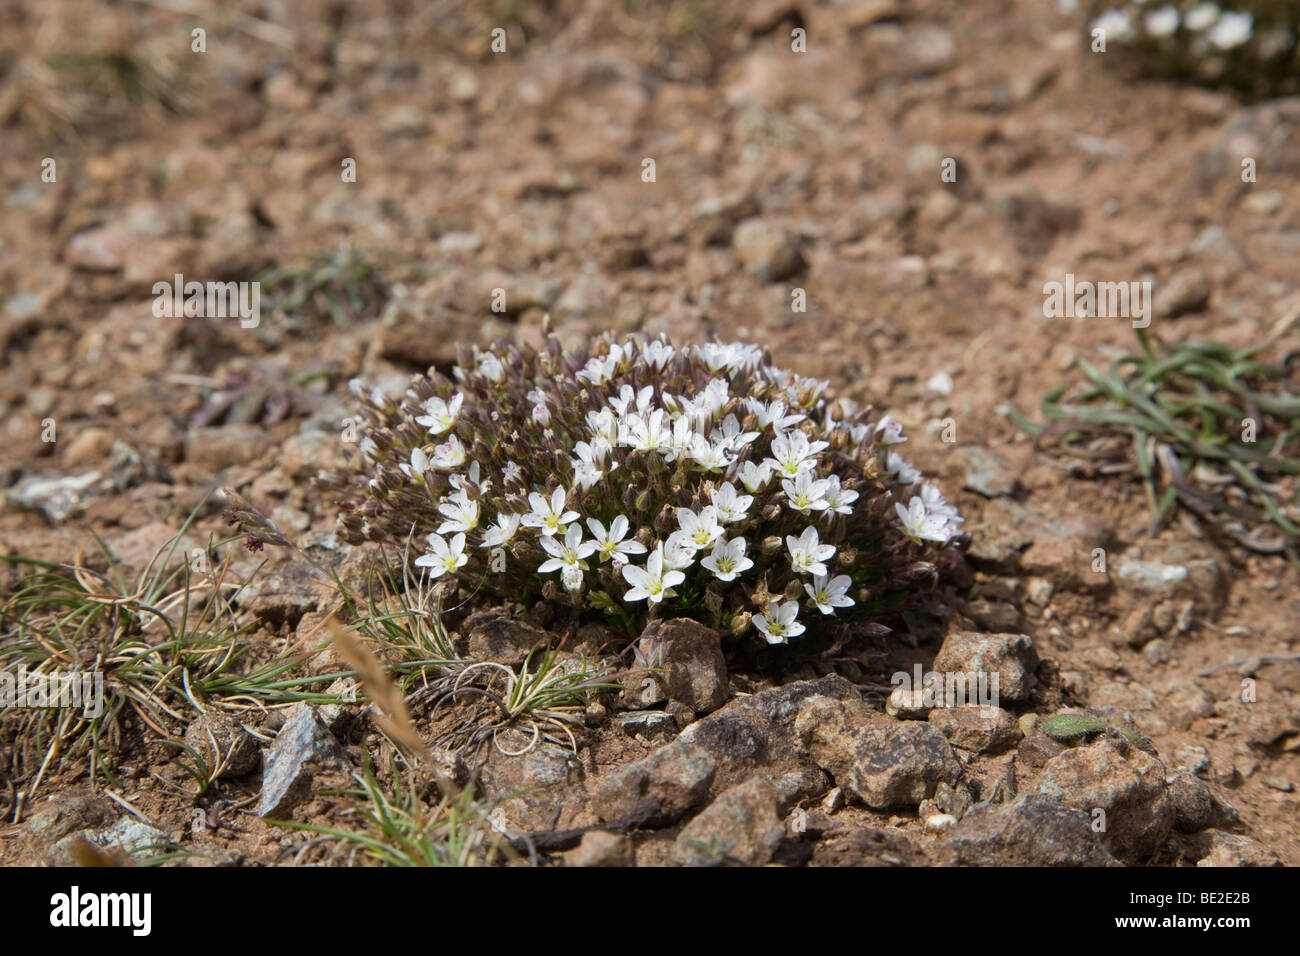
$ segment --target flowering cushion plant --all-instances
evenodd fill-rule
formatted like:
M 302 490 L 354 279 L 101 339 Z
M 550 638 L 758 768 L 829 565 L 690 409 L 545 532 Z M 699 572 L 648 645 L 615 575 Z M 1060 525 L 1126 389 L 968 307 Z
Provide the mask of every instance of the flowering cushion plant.
M 352 472 L 320 476 L 322 484 L 341 493 L 341 530 L 350 541 L 417 542 L 425 549 L 413 562 L 430 576 L 455 582 L 477 600 L 547 601 L 610 614 L 635 634 L 651 617 L 686 614 L 704 618 L 723 630 L 780 644 L 835 616 L 856 615 L 875 622 L 931 588 L 964 540 L 957 511 L 898 452 L 905 438 L 897 421 L 824 396 L 828 384 L 781 370 L 756 345 L 711 343 L 677 348 L 665 338 L 641 342 L 604 336 L 584 352 L 566 352 L 553 337 L 541 349 L 500 345 L 486 351 L 464 351 L 450 377 L 431 370 L 397 400 L 353 382 L 365 419 Z

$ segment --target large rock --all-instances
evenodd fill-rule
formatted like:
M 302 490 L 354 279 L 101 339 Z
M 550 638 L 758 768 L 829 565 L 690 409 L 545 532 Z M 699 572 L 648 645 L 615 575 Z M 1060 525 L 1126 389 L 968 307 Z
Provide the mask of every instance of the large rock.
M 997 674 L 997 701 L 1023 701 L 1029 697 L 1036 684 L 1036 672 L 1039 662 L 1031 637 L 1019 634 L 989 634 L 971 631 L 957 631 L 947 637 L 935 658 L 933 666 L 934 671 L 948 674 L 987 675 L 991 685 L 992 675 Z M 969 694 L 975 686 L 969 677 L 966 684 Z
M 757 770 L 765 769 L 787 801 L 818 796 L 831 787 L 831 780 L 804 747 L 793 727 L 802 703 L 815 696 L 852 700 L 861 700 L 856 687 L 842 677 L 832 675 L 812 681 L 798 681 L 734 699 L 712 714 L 687 726 L 678 739 L 701 747 L 716 760 L 718 788 L 727 788 L 748 779 Z
M 874 809 L 917 805 L 923 800 L 934 795 L 938 783 L 955 784 L 961 776 L 961 765 L 941 732 L 929 724 L 916 721 L 897 721 L 879 714 L 863 701 L 845 701 L 820 697 L 806 703 L 795 722 L 796 733 L 820 766 L 831 774 L 836 782 Z
M 485 796 L 496 801 L 509 823 L 522 830 L 544 830 L 568 828 L 580 824 L 578 817 L 582 808 L 584 772 L 581 763 L 572 752 L 553 744 L 542 743 L 517 756 L 510 755 L 527 747 L 528 737 L 520 732 L 501 735 L 501 745 L 509 754 L 491 746 L 480 777 Z
M 974 808 L 949 831 L 946 844 L 956 863 L 977 866 L 1112 866 L 1118 865 L 1092 829 L 1089 816 L 1080 810 L 1070 808 L 1050 795 L 1023 795 L 1009 804 L 982 804 Z
M 1109 850 L 1121 860 L 1134 863 L 1146 861 L 1159 849 L 1170 832 L 1174 818 L 1174 807 L 1168 791 L 1164 766 L 1158 759 L 1122 739 L 1106 738 L 1089 745 L 1069 749 L 1048 761 L 1038 780 L 1038 790 L 1096 818 L 1096 810 L 1104 811 L 1105 828 L 1102 838 Z
M 299 703 L 293 710 L 266 754 L 262 788 L 258 814 L 263 817 L 284 818 L 296 807 L 310 798 L 315 772 L 344 763 L 345 757 L 340 745 L 313 706 Z
M 709 865 L 724 860 L 751 866 L 765 864 L 772 859 L 785 833 L 781 812 L 782 798 L 768 778 L 759 774 L 722 792 L 713 802 L 686 825 L 678 836 L 672 851 L 674 861 L 686 865 Z
M 936 708 L 929 713 L 929 722 L 943 733 L 954 747 L 976 753 L 998 753 L 1014 745 L 1024 736 L 1014 717 L 1005 710 L 997 707 L 969 705 Z
M 664 622 L 658 629 L 657 637 L 664 642 L 663 666 L 665 670 L 664 680 L 667 699 L 685 704 L 699 715 L 714 711 L 726 702 L 729 690 L 726 666 L 719 635 L 711 629 L 690 619 L 683 618 Z
M 591 806 L 602 820 L 611 821 L 631 815 L 641 824 L 654 827 L 670 824 L 701 803 L 707 795 L 715 777 L 717 763 L 707 750 L 679 739 L 632 764 L 615 769 L 598 781 L 591 797 Z
M 475 661 L 493 661 L 517 668 L 523 664 L 529 652 L 535 647 L 546 644 L 550 638 L 546 632 L 499 609 L 486 609 L 471 614 L 464 624 L 463 630 L 468 636 L 468 656 Z

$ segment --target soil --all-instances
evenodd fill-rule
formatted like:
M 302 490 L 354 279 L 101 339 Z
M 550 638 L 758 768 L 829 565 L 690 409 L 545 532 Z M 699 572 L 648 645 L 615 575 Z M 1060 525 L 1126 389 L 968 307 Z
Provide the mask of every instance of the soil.
M 1037 0 L 582 4 L 234 3 L 200 18 L 148 3 L 10 2 L 0 46 L 0 165 L 5 211 L 0 228 L 0 487 L 14 492 L 29 475 L 75 476 L 112 459 L 117 441 L 136 451 L 131 476 L 58 520 L 12 500 L 0 516 L 3 553 L 69 563 L 94 531 L 126 564 L 139 567 L 213 488 L 232 486 L 301 542 L 329 550 L 337 512 L 309 483 L 318 468 L 336 467 L 349 378 L 390 385 L 496 335 L 538 343 L 546 321 L 566 343 L 603 331 L 760 342 L 783 365 L 892 414 L 908 428 L 908 456 L 959 505 L 972 536 L 970 586 L 951 591 L 958 619 L 981 630 L 1032 636 L 1048 691 L 1015 714 L 1095 707 L 1148 736 L 1168 770 L 1192 765 L 1240 812 L 1238 830 L 1289 865 L 1300 863 L 1297 572 L 1283 557 L 1248 553 L 1181 516 L 1152 538 L 1141 484 L 1129 475 L 1089 477 L 1042 453 L 1003 413 L 1011 405 L 1031 415 L 1080 354 L 1099 364 L 1134 344 L 1127 318 L 1044 318 L 1044 283 L 1066 277 L 1205 287 L 1181 316 L 1155 315 L 1154 337 L 1252 343 L 1300 309 L 1300 109 L 1284 100 L 1248 103 L 1214 90 L 1134 77 L 1087 50 L 1076 22 Z M 289 863 L 299 840 L 255 816 L 256 772 L 198 798 L 168 749 L 133 729 L 117 796 L 211 862 Z M 373 268 L 347 295 L 339 281 L 285 314 L 264 291 L 262 323 L 155 315 L 153 284 L 173 277 L 234 282 L 351 254 Z M 940 842 L 914 810 L 878 812 L 850 804 L 814 843 L 812 863 L 943 862 Z M 281 576 L 250 608 L 268 655 L 311 632 L 328 606 L 285 553 L 269 549 L 264 572 Z M 12 802 L 34 772 L 2 743 L 0 864 L 32 864 L 43 857 Z M 579 759 L 594 779 L 659 747 L 604 724 L 580 734 Z M 934 658 L 943 633 L 919 625 L 874 646 L 870 681 Z M 1207 586 L 1156 596 L 1116 572 L 1135 560 L 1201 565 Z M 36 803 L 86 789 L 84 766 L 48 773 Z M 638 863 L 669 862 L 672 828 L 637 837 Z M 295 810 L 296 820 L 335 823 L 341 798 L 319 795 Z M 207 504 L 191 534 L 229 534 L 217 503 Z M 998 780 L 1010 756 L 976 758 L 970 776 Z M 772 680 L 733 674 L 732 691 L 754 692 Z M 1195 864 L 1171 844 L 1153 862 Z M 1242 182 L 1241 158 L 1257 159 L 1257 181 Z M 493 289 L 505 289 L 508 312 L 490 312 Z M 769 227 L 741 237 L 735 227 L 755 217 Z M 807 30 L 807 53 L 791 51 L 793 29 Z M 76 69 L 116 54 L 129 66 Z M 206 28 L 206 52 L 191 51 L 193 27 Z M 491 51 L 496 26 L 506 29 L 507 52 Z M 56 181 L 41 180 L 46 156 L 56 161 Z M 794 289 L 805 290 L 807 311 L 792 311 Z

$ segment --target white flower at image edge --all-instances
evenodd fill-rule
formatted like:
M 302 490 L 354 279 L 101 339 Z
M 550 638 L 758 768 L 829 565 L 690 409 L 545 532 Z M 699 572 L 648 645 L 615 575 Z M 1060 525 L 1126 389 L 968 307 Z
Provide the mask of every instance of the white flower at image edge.
M 466 537 L 464 533 L 458 533 L 448 542 L 442 535 L 434 533 L 428 536 L 428 542 L 431 552 L 416 558 L 414 563 L 416 566 L 429 568 L 431 578 L 438 578 L 445 574 L 453 573 L 465 564 L 468 558 L 464 551 Z
M 798 573 L 811 574 L 815 576 L 828 574 L 828 570 L 824 562 L 832 557 L 836 550 L 835 545 L 821 544 L 815 526 L 806 528 L 800 537 L 787 536 L 785 540 L 791 557 L 792 569 Z
M 852 582 L 848 575 L 840 575 L 830 579 L 823 574 L 814 578 L 813 583 L 804 585 L 806 591 L 823 615 L 833 614 L 835 608 L 852 606 L 856 603 L 846 595 Z
M 797 622 L 798 605 L 796 601 L 788 601 L 782 604 L 773 601 L 768 607 L 767 613 L 754 615 L 752 621 L 756 628 L 769 644 L 777 644 L 786 642 L 788 638 L 797 636 L 805 632 L 805 626 Z
M 532 511 L 521 519 L 524 527 L 538 528 L 544 536 L 554 535 L 565 525 L 577 520 L 580 515 L 575 511 L 564 511 L 567 490 L 558 486 L 552 493 L 549 500 L 540 493 L 534 492 L 529 494 L 529 501 Z
M 646 599 L 649 603 L 656 604 L 662 601 L 669 589 L 685 580 L 685 576 L 681 571 L 673 570 L 665 571 L 662 545 L 651 552 L 644 568 L 628 565 L 622 568 L 622 575 L 631 588 L 624 594 L 624 600 L 631 602 Z
M 483 547 L 500 547 L 510 542 L 518 530 L 523 516 L 515 514 L 504 514 L 497 517 L 496 524 L 486 529 L 484 533 Z

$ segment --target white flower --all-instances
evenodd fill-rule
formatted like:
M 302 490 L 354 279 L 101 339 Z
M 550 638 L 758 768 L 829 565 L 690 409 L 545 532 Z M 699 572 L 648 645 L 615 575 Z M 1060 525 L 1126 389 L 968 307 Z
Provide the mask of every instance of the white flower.
M 889 450 L 886 454 L 886 467 L 888 472 L 895 475 L 900 483 L 906 485 L 912 484 L 921 479 L 921 472 L 909 464 L 897 453 Z
M 791 558 L 792 569 L 798 573 L 807 573 L 815 576 L 828 574 L 828 570 L 824 562 L 832 557 L 836 550 L 835 546 L 820 543 L 818 532 L 814 526 L 808 526 L 798 539 L 791 535 L 785 539 Z
M 464 552 L 465 533 L 458 533 L 449 542 L 439 534 L 428 534 L 428 541 L 431 552 L 416 558 L 414 565 L 429 568 L 431 577 L 436 578 L 448 573 L 453 573 L 467 562 L 468 558 Z
M 553 491 L 549 502 L 542 494 L 535 492 L 529 493 L 529 501 L 532 511 L 521 519 L 523 526 L 539 528 L 544 536 L 554 535 L 563 525 L 571 523 L 579 518 L 577 511 L 565 511 L 564 506 L 567 493 L 563 487 L 558 487 Z
M 470 531 L 478 525 L 480 505 L 478 501 L 469 499 L 464 490 L 447 497 L 438 507 L 438 511 L 446 520 L 436 529 L 439 534 Z
M 611 445 L 618 442 L 620 433 L 619 422 L 612 410 L 608 408 L 603 408 L 598 411 L 587 412 L 586 423 L 593 439 L 602 439 Z
M 771 463 L 777 472 L 787 477 L 795 477 L 800 471 L 809 470 L 815 467 L 816 462 L 812 457 L 829 445 L 824 441 L 810 441 L 803 431 L 792 431 L 775 436 L 771 443 L 771 458 L 764 463 Z
M 757 399 L 749 398 L 746 401 L 749 409 L 755 416 L 760 426 L 765 429 L 770 426 L 779 433 L 805 419 L 805 415 L 796 413 L 787 415 L 788 407 L 786 402 L 777 400 L 766 405 Z
M 533 406 L 532 413 L 533 420 L 544 427 L 549 424 L 551 417 L 549 409 L 544 403 L 538 403 Z
M 673 421 L 670 437 L 662 450 L 665 462 L 672 463 L 690 456 L 695 442 L 698 437 L 692 419 L 686 415 L 680 415 Z
M 417 483 L 424 483 L 423 475 L 429 464 L 429 458 L 421 448 L 417 447 L 411 450 L 409 464 L 400 462 L 399 467 L 404 474 L 413 481 Z
M 448 483 L 457 491 L 466 490 L 467 483 L 484 488 L 490 487 L 491 481 L 482 482 L 480 476 L 480 464 L 476 461 L 472 461 L 467 471 L 467 475 L 454 474 L 448 475 Z
M 686 532 L 679 530 L 670 534 L 663 547 L 665 565 L 672 570 L 684 571 L 693 564 L 698 549 L 692 543 Z
M 612 519 L 608 531 L 601 522 L 593 518 L 588 518 L 586 522 L 594 537 L 596 549 L 602 558 L 621 563 L 626 562 L 626 555 L 646 553 L 647 547 L 634 539 L 626 539 L 629 529 L 629 522 L 625 515 L 619 515 Z
M 734 458 L 724 445 L 712 443 L 702 435 L 695 433 L 690 453 L 691 459 L 705 471 L 715 471 L 725 468 Z
M 1150 36 L 1162 38 L 1170 36 L 1177 31 L 1180 21 L 1179 10 L 1171 4 L 1158 9 L 1150 11 L 1144 16 L 1144 23 L 1146 31 Z
M 755 493 L 763 490 L 771 480 L 773 468 L 770 460 L 760 463 L 756 463 L 752 461 L 747 461 L 742 464 L 739 470 L 738 477 L 748 491 Z
M 1093 21 L 1090 28 L 1091 32 L 1102 31 L 1105 38 L 1123 42 L 1131 38 L 1133 34 L 1133 28 L 1131 20 L 1127 12 L 1118 10 L 1109 10 Z
M 817 575 L 812 584 L 805 583 L 804 588 L 823 615 L 833 614 L 835 608 L 852 606 L 856 602 L 846 594 L 852 582 L 848 575 L 839 575 L 831 579 L 824 575 Z
M 619 427 L 618 442 L 640 451 L 657 451 L 670 440 L 671 434 L 665 427 L 663 421 L 665 412 L 661 409 L 656 409 L 643 418 L 640 414 L 628 414 Z
M 645 365 L 661 371 L 674 356 L 675 350 L 672 346 L 664 342 L 656 340 L 648 343 L 643 348 L 640 359 Z
M 677 508 L 677 517 L 680 529 L 686 536 L 690 545 L 698 550 L 709 546 L 722 535 L 724 530 L 718 520 L 716 509 L 711 505 L 702 507 L 698 514 L 687 508 Z
M 466 451 L 457 436 L 453 434 L 444 442 L 435 447 L 433 455 L 429 459 L 431 465 L 437 469 L 449 471 L 459 468 L 466 461 Z
M 825 479 L 814 479 L 810 471 L 802 471 L 793 479 L 784 479 L 782 483 L 790 508 L 805 513 L 810 510 L 825 510 L 828 506 L 825 495 L 830 483 Z
M 930 484 L 924 484 L 921 489 L 921 499 L 927 512 L 944 517 L 951 521 L 959 522 L 963 520 L 954 506 L 946 502 L 938 488 Z
M 489 352 L 483 354 L 480 359 L 479 372 L 494 383 L 500 383 L 504 378 L 504 366 L 495 354 Z
M 1214 24 L 1219 17 L 1220 11 L 1216 4 L 1207 2 L 1200 4 L 1187 13 L 1184 18 L 1184 24 L 1190 31 L 1200 31 Z
M 760 436 L 758 432 L 742 432 L 739 422 L 734 413 L 726 416 L 720 427 L 716 427 L 710 435 L 710 440 L 724 449 L 729 453 L 727 457 L 729 461 L 734 459 L 741 449 Z
M 724 483 L 719 487 L 711 492 L 711 499 L 718 521 L 723 524 L 733 523 L 744 519 L 753 503 L 753 497 L 749 495 L 739 495 L 730 481 Z
M 636 411 L 643 414 L 652 408 L 654 391 L 653 386 L 647 385 L 638 391 L 628 384 L 623 384 L 620 389 L 619 396 L 610 398 L 610 404 L 617 415 L 621 417 L 626 415 L 634 403 Z
M 1244 45 L 1252 36 L 1253 16 L 1249 13 L 1224 12 L 1209 33 L 1210 42 L 1220 50 L 1228 50 Z
M 829 386 L 829 380 L 819 380 L 796 375 L 792 384 L 787 386 L 785 391 L 794 407 L 811 408 Z M 807 396 L 805 400 L 800 398 L 800 392 L 805 392 Z
M 755 614 L 751 621 L 769 644 L 785 643 L 788 638 L 800 635 L 805 631 L 805 627 L 797 622 L 798 606 L 797 601 L 788 601 L 782 604 L 775 602 L 770 603 L 766 614 Z
M 623 359 L 624 352 L 622 347 L 616 344 L 610 344 L 608 353 L 602 357 L 592 357 L 577 374 L 578 378 L 585 379 L 593 385 L 601 385 L 613 376 L 616 372 Z
M 574 591 L 582 585 L 582 572 L 585 568 L 584 559 L 596 550 L 597 544 L 593 541 L 582 541 L 582 532 L 580 526 L 572 523 L 566 531 L 563 543 L 553 536 L 546 536 L 541 539 L 542 546 L 551 557 L 542 562 L 538 568 L 538 573 L 547 573 L 557 570 L 563 571 L 563 582 L 566 588 Z
M 508 461 L 503 471 L 503 480 L 507 481 L 520 478 L 522 474 L 522 470 L 516 462 L 512 461 Z
M 859 494 L 856 490 L 845 489 L 841 487 L 840 479 L 835 475 L 830 475 L 827 480 L 828 484 L 825 496 L 828 509 L 833 512 L 844 515 L 849 515 L 853 513 L 852 504 L 859 498 Z
M 455 393 L 449 403 L 438 397 L 431 397 L 425 401 L 424 408 L 426 414 L 415 419 L 417 423 L 427 427 L 431 435 L 436 436 L 440 435 L 451 429 L 454 425 L 463 402 L 463 397 L 462 393 Z
M 523 516 L 518 514 L 502 514 L 497 517 L 496 523 L 484 532 L 483 547 L 500 547 L 510 542 L 518 530 Z
M 701 561 L 702 566 L 712 572 L 718 580 L 726 582 L 734 580 L 737 575 L 753 567 L 753 562 L 745 556 L 746 542 L 743 537 L 737 537 L 728 541 L 720 538 L 715 542 L 712 553 Z
M 921 498 L 913 495 L 906 509 L 901 503 L 895 503 L 895 508 L 905 533 L 918 542 L 927 540 L 942 543 L 947 542 L 953 533 L 945 516 L 928 512 Z
M 724 344 L 712 342 L 695 346 L 696 355 L 702 359 L 712 372 L 716 373 L 724 369 L 733 373 L 758 364 L 762 358 L 762 352 L 756 345 L 737 343 Z
M 625 580 L 632 587 L 624 595 L 624 601 L 637 601 L 645 599 L 654 604 L 660 603 L 666 595 L 671 587 L 684 581 L 686 576 L 678 570 L 664 570 L 664 555 L 662 545 L 649 555 L 644 569 L 629 564 L 623 567 L 621 573 Z
M 583 490 L 588 490 L 604 475 L 604 471 L 599 466 L 602 462 L 601 448 L 594 448 L 586 442 L 580 442 L 574 445 L 574 450 L 578 457 L 571 459 L 575 480 Z
M 886 415 L 877 422 L 875 429 L 875 439 L 879 444 L 887 446 L 906 442 L 907 438 L 903 436 L 902 425 L 891 416 Z

